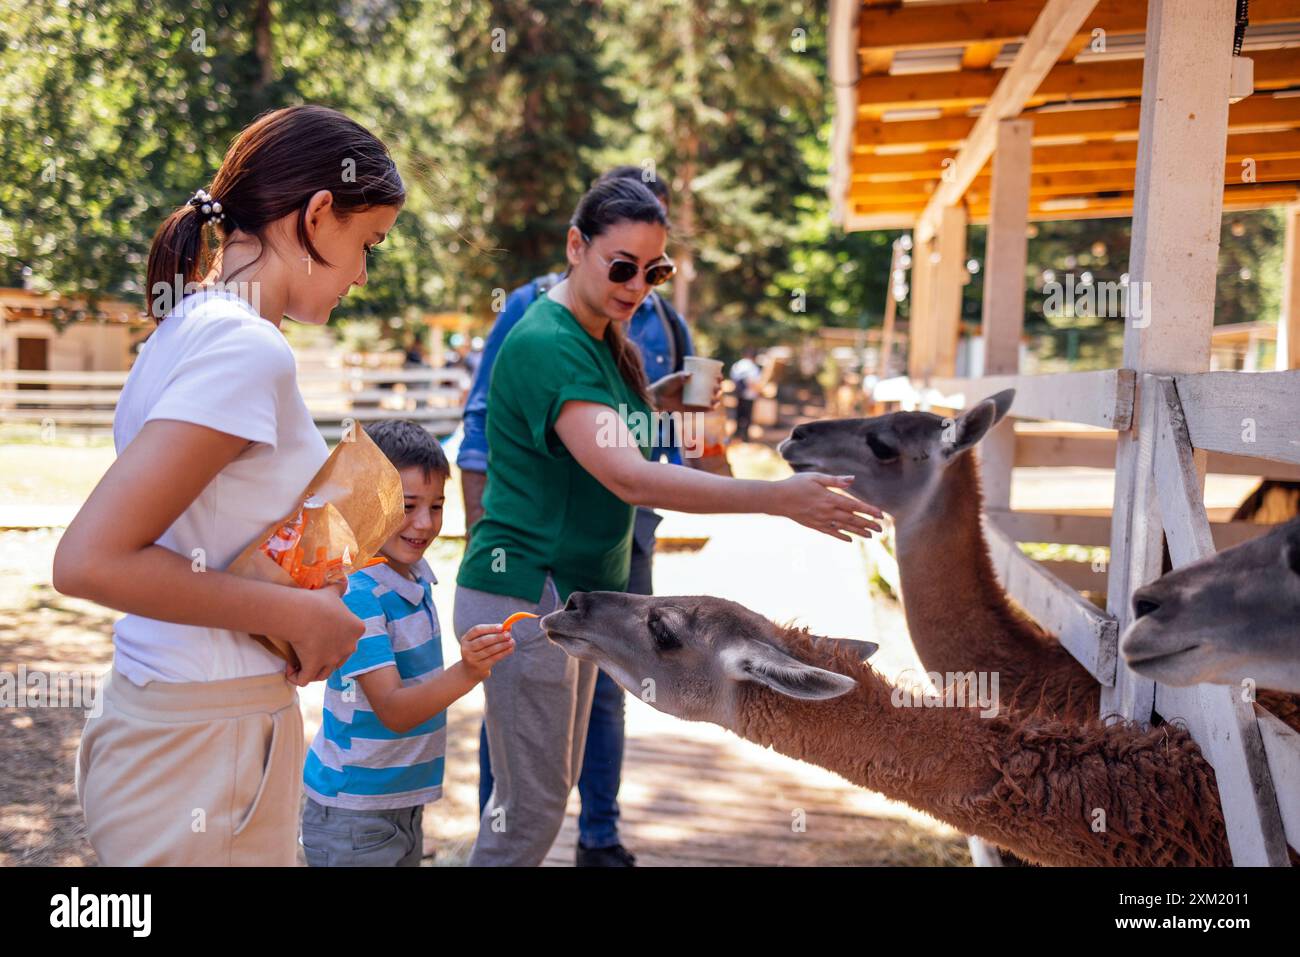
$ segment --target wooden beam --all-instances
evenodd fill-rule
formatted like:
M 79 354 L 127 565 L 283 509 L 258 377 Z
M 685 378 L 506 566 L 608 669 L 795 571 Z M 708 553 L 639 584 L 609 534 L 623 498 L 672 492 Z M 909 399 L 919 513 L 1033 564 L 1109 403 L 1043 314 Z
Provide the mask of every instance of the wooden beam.
M 992 563 L 1006 591 L 1041 625 L 1056 635 L 1063 646 L 1103 685 L 1109 685 L 1114 678 L 1118 630 L 1115 620 L 1082 597 L 1070 586 L 1062 582 L 1040 564 L 1025 556 L 1016 543 L 994 524 L 986 520 L 984 524 Z
M 1027 223 L 1030 173 L 1032 166 L 1032 120 L 1016 119 L 999 122 L 993 159 L 991 207 L 987 236 L 982 311 L 982 334 L 984 345 L 984 375 L 1018 374 L 1020 343 L 1023 334 L 1027 252 Z M 1010 508 L 1011 481 L 1015 452 L 1014 423 L 1009 419 L 999 423 L 979 445 L 979 453 L 987 508 Z
M 1201 747 L 1203 756 L 1214 767 L 1233 863 L 1237 866 L 1288 866 L 1286 835 L 1265 747 L 1251 701 L 1243 703 L 1239 689 L 1231 686 L 1206 685 L 1178 688 L 1158 684 L 1154 707 L 1165 721 L 1185 727 Z
M 900 264 L 903 253 L 900 237 L 891 244 L 891 257 L 889 277 L 886 286 L 886 302 L 877 361 L 874 373 L 877 379 L 892 377 L 892 357 L 895 334 L 896 317 L 898 300 L 895 296 L 896 276 L 901 270 Z
M 1183 717 L 1207 760 L 1213 765 L 1234 864 L 1240 866 L 1289 866 L 1285 834 L 1252 702 L 1243 701 L 1234 687 L 1213 684 L 1171 689 L 1161 684 L 1156 691 L 1156 707 L 1167 720 Z M 1161 521 L 1174 568 L 1180 568 L 1214 556 L 1214 547 L 1203 503 L 1202 482 L 1173 377 L 1148 377 L 1148 393 L 1156 404 L 1157 435 L 1155 441 L 1154 467 Z
M 972 42 L 967 44 L 963 53 L 961 64 L 963 70 L 971 70 L 986 69 L 990 67 L 1000 53 L 1003 43 L 997 40 L 988 42 Z
M 1158 406 L 1154 461 L 1154 472 L 1164 536 L 1175 567 L 1191 564 L 1216 554 L 1203 502 L 1203 480 L 1194 460 L 1194 450 L 1188 435 L 1183 407 L 1179 400 L 1173 377 L 1155 377 L 1155 386 L 1149 393 Z
M 996 393 L 1012 387 L 1017 391 L 1010 414 L 1014 417 L 1073 422 L 1102 428 L 1123 430 L 1128 428 L 1133 410 L 1134 374 L 1129 368 L 1041 375 L 991 376 L 967 379 L 935 379 L 931 387 L 935 395 L 932 404 L 950 408 L 967 408 Z
M 853 43 L 857 35 L 857 19 L 863 6 L 858 0 L 830 0 L 826 26 L 827 63 L 828 78 L 834 90 L 835 103 L 832 117 L 830 174 L 827 188 L 830 202 L 830 216 L 833 223 L 849 228 L 853 216 L 851 204 L 847 203 L 846 196 L 851 177 L 851 158 L 855 150 L 856 122 L 858 114 L 856 94 L 856 77 L 865 74 L 865 66 L 860 65 Z
M 1144 290 L 1142 314 L 1126 320 L 1124 365 L 1138 372 L 1133 429 L 1118 436 L 1110 570 L 1107 606 L 1124 630 L 1132 620 L 1131 594 L 1161 574 L 1163 541 L 1152 462 L 1158 425 L 1155 377 L 1146 373 L 1186 373 L 1208 369 L 1224 193 L 1216 187 L 1226 156 L 1231 47 L 1221 41 L 1232 33 L 1234 7 L 1217 0 L 1150 0 L 1145 44 L 1138 168 L 1130 257 L 1130 279 Z M 1113 689 L 1102 690 L 1102 713 L 1148 723 L 1154 706 L 1155 684 L 1120 664 Z
M 1016 435 L 1015 467 L 1083 467 L 1103 469 L 1114 469 L 1117 438 L 1114 432 L 1061 432 L 1051 433 L 1019 431 Z M 1265 458 L 1211 451 L 1207 458 L 1207 474 L 1248 475 L 1287 481 L 1300 481 L 1300 465 L 1279 462 Z
M 859 52 L 936 49 L 976 44 L 1001 44 L 1020 41 L 1029 33 L 1042 7 L 1042 0 L 1001 0 L 993 3 L 947 3 L 940 13 L 928 5 L 865 6 L 860 17 Z M 1081 28 L 1078 36 L 1088 40 L 1094 27 L 1104 29 L 1109 36 L 1144 32 L 1146 22 L 1146 5 L 1125 0 L 1101 0 Z M 1300 20 L 1293 0 L 1251 0 L 1250 21 L 1252 25 Z
M 907 369 L 909 378 L 915 381 L 923 379 L 925 367 L 933 362 L 930 355 L 933 325 L 931 317 L 936 271 L 933 259 L 936 254 L 936 241 L 932 238 L 924 241 L 915 241 L 911 253 L 912 261 L 910 281 L 909 330 L 907 343 L 908 355 Z
M 954 375 L 956 371 L 956 360 L 961 328 L 960 326 L 964 286 L 969 282 L 970 275 L 966 268 L 967 215 L 965 209 L 959 206 L 951 206 L 942 211 L 936 239 L 937 263 L 931 316 L 933 342 L 930 362 L 923 371 L 923 377 L 928 379 L 932 375 Z
M 1281 311 L 1279 318 L 1276 359 L 1275 364 L 1278 370 L 1300 370 L 1300 202 L 1288 207 L 1285 212 L 1285 235 L 1282 261 L 1283 287 Z
M 1034 147 L 1077 144 L 1081 140 L 1112 140 L 1118 136 L 1136 135 L 1139 129 L 1140 107 L 1136 103 L 1128 105 L 1049 111 L 1031 111 L 1035 122 Z M 976 122 L 974 118 L 959 116 L 925 120 L 882 121 L 858 119 L 855 152 L 863 154 L 892 149 L 954 149 L 970 136 Z M 1282 130 L 1300 127 L 1300 97 L 1280 96 L 1261 91 L 1229 107 L 1229 130 L 1237 134 L 1264 129 Z
M 1039 201 L 1053 197 L 1086 195 L 1096 193 L 1130 191 L 1135 188 L 1136 168 L 1115 168 L 1064 172 L 1033 172 L 1028 183 L 1030 197 Z M 925 202 L 940 185 L 940 173 L 931 179 L 890 182 L 856 182 L 851 186 L 849 195 L 851 202 L 912 204 Z M 1300 183 L 1300 158 L 1294 159 L 1257 159 L 1248 170 L 1257 183 Z M 991 206 L 992 176 L 979 176 L 972 183 L 966 195 L 969 202 L 975 206 L 981 203 Z M 1240 184 L 1246 168 L 1238 162 L 1227 162 L 1223 170 L 1222 181 L 1225 186 Z
M 989 510 L 988 515 L 1008 536 L 1019 542 L 1035 542 L 1079 545 L 1089 547 L 1109 546 L 1111 533 L 1111 517 L 1104 515 L 1089 515 L 1061 512 L 1006 510 Z M 1252 540 L 1268 533 L 1275 526 L 1243 521 L 1212 522 L 1209 527 L 1215 551 L 1221 551 Z
M 989 89 L 984 108 L 952 167 L 952 179 L 944 181 L 928 203 L 917 225 L 917 235 L 927 239 L 937 228 L 943 210 L 955 204 L 989 158 L 995 146 L 997 125 L 1001 120 L 1013 118 L 1020 113 L 1031 94 L 1035 91 L 1095 5 L 1098 0 L 1047 0 L 1011 66 L 993 79 L 994 86 Z M 859 83 L 859 97 L 863 93 Z
M 1176 388 L 1186 415 L 1191 441 L 1196 448 L 1300 464 L 1300 369 L 1266 373 L 1212 372 L 1175 375 Z
M 884 112 L 892 110 L 966 108 L 991 104 L 1004 75 L 1009 75 L 1015 64 L 1006 71 L 996 70 L 950 73 L 944 72 L 865 77 L 858 84 L 859 109 Z M 1018 113 L 1025 105 L 1038 105 L 1051 102 L 1122 99 L 1137 96 L 1142 88 L 1144 59 L 1129 60 L 1106 60 L 1063 64 L 1052 67 L 1019 101 Z M 1285 89 L 1300 83 L 1300 60 L 1291 49 L 1255 52 L 1249 55 L 1254 64 L 1255 88 L 1259 90 Z
M 1122 192 L 1111 195 L 1085 195 L 1074 197 L 1031 197 L 1029 216 L 1030 220 L 1047 221 L 1132 216 L 1136 193 Z M 1236 185 L 1225 187 L 1222 196 L 1222 209 L 1257 209 L 1297 202 L 1300 198 L 1300 183 Z M 861 217 L 891 217 L 905 224 L 918 219 L 925 208 L 918 204 L 868 203 L 854 202 L 854 214 Z M 989 212 L 987 199 L 967 205 L 971 223 L 986 223 Z
M 1034 173 L 1069 172 L 1089 170 L 1134 170 L 1137 164 L 1137 142 L 1089 142 L 1080 144 L 1041 146 L 1033 150 L 1033 169 Z M 855 184 L 940 179 L 945 161 L 955 158 L 956 150 L 944 149 L 902 154 L 854 154 L 852 179 Z M 1248 158 L 1256 160 L 1300 160 L 1300 129 L 1269 132 L 1232 134 L 1227 141 L 1227 159 L 1230 169 L 1224 181 L 1237 181 L 1241 170 L 1230 168 Z
M 1256 703 L 1255 712 L 1288 843 L 1300 851 L 1300 733 L 1285 724 L 1261 706 Z

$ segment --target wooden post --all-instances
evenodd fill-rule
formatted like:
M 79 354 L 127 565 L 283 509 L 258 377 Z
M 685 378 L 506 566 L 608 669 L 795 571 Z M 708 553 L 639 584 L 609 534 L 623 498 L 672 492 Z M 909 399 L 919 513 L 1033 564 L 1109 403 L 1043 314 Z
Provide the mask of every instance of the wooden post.
M 892 247 L 890 270 L 887 286 L 887 296 L 880 348 L 878 355 L 875 371 L 878 380 L 890 377 L 891 359 L 895 329 L 897 302 L 894 292 L 896 280 L 895 276 L 898 270 L 902 252 L 899 240 L 895 240 Z
M 944 207 L 941 214 L 936 245 L 935 279 L 931 329 L 933 340 L 930 365 L 926 370 L 926 376 L 955 376 L 963 290 L 970 277 L 966 269 L 966 232 L 968 219 L 964 206 Z
M 934 240 L 920 241 L 915 240 L 911 253 L 912 258 L 908 342 L 908 375 L 914 384 L 923 382 L 933 364 L 930 351 L 933 340 L 933 324 L 932 307 L 935 267 L 931 260 L 934 253 L 936 244 Z
M 1285 238 L 1283 254 L 1283 292 L 1281 313 L 1279 317 L 1276 359 L 1276 370 L 1300 369 L 1300 204 L 1293 204 L 1285 209 Z
M 1289 866 L 1284 825 L 1251 696 L 1242 695 L 1236 687 L 1209 684 L 1178 688 L 1159 684 L 1156 690 L 1156 707 L 1167 721 L 1183 721 L 1214 770 L 1233 862 L 1239 866 Z M 1214 555 L 1212 535 L 1203 502 L 1203 470 L 1197 466 L 1184 412 L 1173 378 L 1148 375 L 1148 396 L 1157 409 L 1155 413 L 1157 435 L 1154 441 L 1154 471 L 1160 488 L 1159 511 L 1175 569 Z
M 993 162 L 991 194 L 984 272 L 982 326 L 985 354 L 984 375 L 1014 375 L 1019 373 L 1019 349 L 1023 330 L 1027 248 L 1027 223 L 1032 152 L 1032 120 L 1014 119 L 999 122 Z M 1015 443 L 1014 425 L 1009 418 L 998 425 L 979 445 L 986 509 L 1009 510 Z
M 1152 463 L 1158 406 L 1148 374 L 1208 370 L 1222 210 L 1234 6 L 1219 0 L 1149 0 L 1131 248 L 1129 312 L 1124 342 L 1124 365 L 1139 372 L 1133 428 L 1118 435 L 1107 605 L 1122 632 L 1132 620 L 1132 590 L 1160 575 L 1163 543 Z M 1114 687 L 1102 687 L 1102 713 L 1148 723 L 1154 704 L 1154 684 L 1119 664 Z

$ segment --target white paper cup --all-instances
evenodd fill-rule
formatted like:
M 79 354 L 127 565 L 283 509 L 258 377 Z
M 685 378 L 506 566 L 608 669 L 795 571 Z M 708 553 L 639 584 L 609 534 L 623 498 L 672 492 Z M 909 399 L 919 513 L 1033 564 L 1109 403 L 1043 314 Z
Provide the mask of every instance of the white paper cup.
M 684 371 L 692 374 L 685 384 L 682 396 L 683 405 L 706 408 L 711 406 L 717 380 L 721 374 L 723 366 L 722 361 L 696 356 L 687 356 L 684 361 Z

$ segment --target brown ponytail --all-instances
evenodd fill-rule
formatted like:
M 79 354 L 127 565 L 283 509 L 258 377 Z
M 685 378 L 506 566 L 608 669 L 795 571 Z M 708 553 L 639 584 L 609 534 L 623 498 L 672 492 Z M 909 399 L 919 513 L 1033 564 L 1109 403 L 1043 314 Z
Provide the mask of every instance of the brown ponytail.
M 156 322 L 161 321 L 176 303 L 175 296 L 171 294 L 176 277 L 180 277 L 180 285 L 196 283 L 205 276 L 211 265 L 212 251 L 204 235 L 204 216 L 197 207 L 187 204 L 171 213 L 154 235 L 148 259 L 146 297 L 150 313 Z M 155 290 L 155 283 L 161 284 Z
M 225 241 L 235 230 L 260 240 L 267 226 L 289 214 L 297 212 L 296 237 L 313 261 L 330 266 L 314 247 L 306 233 L 306 210 L 311 197 L 321 189 L 332 192 L 334 213 L 343 216 L 377 206 L 401 206 L 405 200 L 404 185 L 384 143 L 359 124 L 337 110 L 308 104 L 265 113 L 236 136 L 208 190 L 222 215 L 209 221 L 218 240 Z M 174 210 L 154 235 L 149 255 L 145 293 L 149 311 L 159 322 L 178 301 L 172 290 L 203 279 L 215 256 L 205 237 L 209 215 L 189 203 Z
M 653 411 L 654 405 L 649 394 L 647 378 L 639 351 L 630 341 L 618 323 L 611 321 L 607 323 L 604 340 L 611 352 L 620 375 L 624 380 Z

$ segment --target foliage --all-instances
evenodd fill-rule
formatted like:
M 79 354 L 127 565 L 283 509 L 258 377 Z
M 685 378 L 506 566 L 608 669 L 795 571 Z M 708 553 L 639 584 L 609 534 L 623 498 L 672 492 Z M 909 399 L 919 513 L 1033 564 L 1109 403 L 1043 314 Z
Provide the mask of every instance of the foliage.
M 793 342 L 824 324 L 864 328 L 882 321 L 893 232 L 844 234 L 830 224 L 826 192 L 831 92 L 826 72 L 825 8 L 811 0 L 662 0 L 288 0 L 0 0 L 0 285 L 139 298 L 145 257 L 155 226 L 197 188 L 207 186 L 235 133 L 265 109 L 314 101 L 343 109 L 386 139 L 408 183 L 408 203 L 370 269 L 369 283 L 338 308 L 335 318 L 380 344 L 402 341 L 425 314 L 454 310 L 490 319 L 507 289 L 561 263 L 565 226 L 577 199 L 601 168 L 635 162 L 670 180 L 675 254 L 685 266 L 677 282 L 704 349 L 730 359 L 747 343 Z M 1089 271 L 1095 280 L 1117 280 L 1127 269 L 1129 222 L 1112 219 L 1041 224 L 1030 243 L 1026 301 L 1027 329 L 1062 341 L 1083 337 L 1073 359 L 1088 362 L 1091 336 L 1112 337 L 1103 319 L 1044 316 L 1044 274 Z M 1279 308 L 1281 220 L 1275 211 L 1225 216 L 1217 320 L 1275 319 Z M 963 295 L 963 316 L 979 321 L 982 273 L 977 268 Z M 983 260 L 983 229 L 971 229 L 968 256 Z

